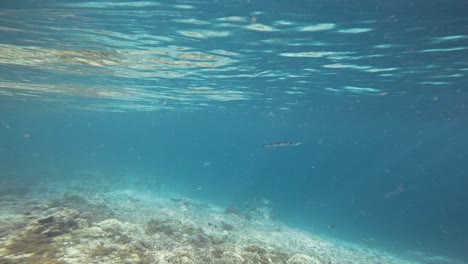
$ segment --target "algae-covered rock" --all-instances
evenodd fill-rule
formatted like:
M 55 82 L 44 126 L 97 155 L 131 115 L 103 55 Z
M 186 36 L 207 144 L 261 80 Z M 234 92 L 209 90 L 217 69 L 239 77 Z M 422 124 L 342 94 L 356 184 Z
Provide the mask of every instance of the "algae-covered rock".
M 303 254 L 294 254 L 289 260 L 288 258 L 287 264 L 323 264 L 320 260 L 315 257 L 313 257 Z
M 75 210 L 65 209 L 56 212 L 53 214 L 40 218 L 33 222 L 29 228 L 30 231 L 36 234 L 46 235 L 47 236 L 52 237 L 64 234 L 69 232 L 73 229 L 78 228 L 85 223 L 79 220 L 79 212 Z

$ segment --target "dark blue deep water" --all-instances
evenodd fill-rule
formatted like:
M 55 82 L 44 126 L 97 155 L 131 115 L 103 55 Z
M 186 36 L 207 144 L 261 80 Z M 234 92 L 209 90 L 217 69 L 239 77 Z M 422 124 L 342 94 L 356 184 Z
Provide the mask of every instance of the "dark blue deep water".
M 311 0 L 269 1 L 265 0 L 145 1 L 61 1 L 55 0 L 15 1 L 3 0 L 0 6 L 0 177 L 21 179 L 25 185 L 46 179 L 66 179 L 74 177 L 73 171 L 84 169 L 97 170 L 117 185 L 124 178 L 131 177 L 143 189 L 170 190 L 219 205 L 240 207 L 260 199 L 272 203 L 277 220 L 320 234 L 357 243 L 369 243 L 398 254 L 416 251 L 468 260 L 468 18 L 468 2 L 460 0 L 372 1 Z M 264 144 L 281 141 L 302 142 L 298 146 L 263 148 Z

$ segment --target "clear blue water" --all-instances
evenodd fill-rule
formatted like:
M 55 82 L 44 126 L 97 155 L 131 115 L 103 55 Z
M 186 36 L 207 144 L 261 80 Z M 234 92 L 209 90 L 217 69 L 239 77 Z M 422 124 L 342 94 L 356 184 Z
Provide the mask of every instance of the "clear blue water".
M 411 249 L 468 260 L 468 87 L 468 5 L 463 1 L 259 1 L 95 1 L 2 1 L 0 8 L 0 159 L 3 178 L 20 175 L 26 180 L 49 178 L 65 179 L 78 169 L 102 170 L 109 179 L 124 177 L 140 178 L 145 188 L 167 188 L 223 206 L 240 206 L 257 199 L 269 199 L 279 220 L 321 234 L 358 243 L 370 241 L 387 250 L 403 254 Z M 264 144 L 279 141 L 302 141 L 300 146 L 263 149 Z

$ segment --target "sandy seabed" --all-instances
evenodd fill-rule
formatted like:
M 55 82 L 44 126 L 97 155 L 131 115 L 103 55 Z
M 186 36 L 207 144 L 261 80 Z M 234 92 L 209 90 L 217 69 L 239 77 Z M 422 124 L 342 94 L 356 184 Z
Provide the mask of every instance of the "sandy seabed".
M 260 203 L 246 211 L 236 208 L 222 208 L 178 195 L 163 192 L 137 191 L 131 188 L 112 188 L 89 181 L 42 183 L 31 189 L 20 185 L 3 185 L 0 189 L 0 263 L 42 264 L 47 263 L 137 263 L 182 264 L 198 263 L 209 264 L 261 264 L 274 263 L 297 264 L 394 264 L 453 263 L 460 264 L 464 262 L 452 262 L 442 257 L 433 257 L 420 261 L 402 259 L 369 246 L 352 244 L 316 236 L 308 232 L 290 227 L 271 218 L 269 205 Z

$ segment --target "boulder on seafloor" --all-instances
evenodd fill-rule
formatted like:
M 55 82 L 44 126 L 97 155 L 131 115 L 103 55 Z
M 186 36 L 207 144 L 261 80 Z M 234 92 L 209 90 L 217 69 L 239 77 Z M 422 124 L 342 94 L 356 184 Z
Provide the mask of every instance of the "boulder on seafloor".
M 295 254 L 290 258 L 288 259 L 287 264 L 322 264 L 322 262 L 318 259 L 316 257 L 312 257 L 304 254 Z

